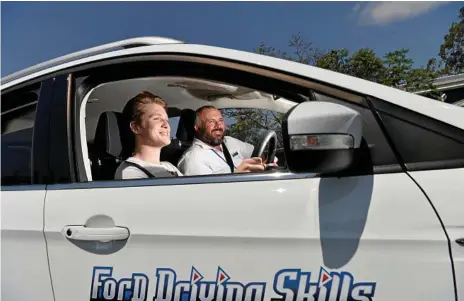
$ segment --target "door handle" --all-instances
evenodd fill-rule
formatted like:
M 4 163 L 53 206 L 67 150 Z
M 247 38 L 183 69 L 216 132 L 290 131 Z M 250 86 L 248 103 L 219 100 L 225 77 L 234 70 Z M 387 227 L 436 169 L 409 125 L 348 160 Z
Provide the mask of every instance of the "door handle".
M 86 241 L 105 241 L 124 240 L 128 239 L 129 235 L 129 229 L 122 227 L 98 228 L 79 226 L 68 226 L 63 229 L 63 234 L 68 238 L 73 240 Z
M 456 243 L 462 246 L 464 246 L 464 238 L 459 238 L 461 239 L 456 239 Z

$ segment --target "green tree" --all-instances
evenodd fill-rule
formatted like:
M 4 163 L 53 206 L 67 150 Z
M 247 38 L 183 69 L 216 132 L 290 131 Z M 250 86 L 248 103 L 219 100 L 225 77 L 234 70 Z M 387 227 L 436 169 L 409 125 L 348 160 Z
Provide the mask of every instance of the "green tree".
M 443 73 L 451 75 L 455 74 L 464 73 L 464 7 L 461 7 L 459 14 L 459 21 L 451 24 L 448 34 L 445 35 L 444 40 L 440 47 L 439 55 L 444 65 Z
M 335 49 L 329 51 L 322 55 L 317 58 L 315 65 L 317 67 L 330 70 L 341 73 L 349 74 L 348 61 L 349 63 L 349 51 L 346 49 Z
M 225 109 L 221 112 L 225 118 L 233 119 L 232 124 L 228 126 L 229 135 L 246 142 L 256 145 L 259 141 L 266 130 L 272 130 L 276 131 L 277 137 L 277 147 L 283 147 L 281 124 L 284 114 L 262 109 L 257 109 L 239 108 L 237 109 Z
M 372 49 L 366 48 L 362 48 L 356 52 L 349 58 L 347 74 L 360 78 L 378 83 L 382 83 L 385 77 L 386 69 L 383 64 L 383 61 L 378 57 Z
M 440 93 L 434 85 L 434 81 L 442 72 L 436 59 L 430 59 L 427 64 L 425 68 L 412 69 L 410 73 L 406 78 L 406 90 L 412 92 L 428 90 L 429 92 L 425 95 L 428 97 L 436 100 L 440 99 Z
M 384 85 L 395 87 L 399 87 L 405 85 L 407 81 L 407 78 L 412 69 L 413 61 L 412 59 L 407 57 L 409 50 L 407 49 L 401 49 L 391 52 L 387 53 L 384 57 L 384 64 L 386 68 L 386 73 L 383 82 Z
M 387 53 L 384 57 L 384 65 L 386 69 L 386 72 L 383 84 L 389 86 L 396 87 L 411 92 L 415 92 L 429 90 L 428 96 L 435 99 L 438 99 L 439 93 L 433 83 L 438 76 L 440 72 L 436 59 L 430 59 L 428 62 L 426 67 L 416 68 L 413 67 L 413 60 L 408 57 L 409 49 L 401 49 Z
M 440 62 L 435 59 L 430 59 L 425 67 L 415 68 L 413 60 L 409 56 L 409 49 L 400 49 L 387 53 L 382 57 L 377 56 L 373 49 L 363 47 L 350 55 L 348 49 L 330 49 L 324 51 L 316 47 L 300 34 L 293 35 L 288 44 L 290 51 L 285 52 L 263 42 L 254 51 L 260 54 L 284 59 L 318 67 L 349 75 L 411 92 L 429 90 L 427 97 L 438 99 L 439 93 L 433 85 L 434 80 L 443 72 L 441 65 L 445 65 L 444 72 L 449 73 L 455 73 L 464 72 L 463 42 L 464 38 L 464 8 L 460 9 L 460 22 L 451 24 L 449 34 L 445 35 L 444 42 L 440 48 Z M 281 114 L 277 114 L 264 110 L 247 111 L 243 110 L 226 110 L 225 115 L 235 121 L 230 128 L 231 134 L 254 144 L 259 137 L 258 129 L 269 129 L 280 130 Z

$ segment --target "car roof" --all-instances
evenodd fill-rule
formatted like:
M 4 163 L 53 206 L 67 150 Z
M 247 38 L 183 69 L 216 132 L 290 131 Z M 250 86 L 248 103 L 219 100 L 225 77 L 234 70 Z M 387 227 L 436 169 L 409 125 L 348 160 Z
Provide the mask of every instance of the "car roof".
M 7 77 L 4 84 L 2 78 L 2 90 L 28 80 L 75 66 L 100 60 L 130 55 L 157 53 L 173 53 L 189 55 L 200 55 L 241 62 L 273 69 L 326 83 L 333 86 L 378 98 L 391 103 L 442 121 L 460 128 L 464 129 L 464 110 L 460 107 L 434 100 L 429 98 L 348 75 L 312 66 L 278 58 L 250 52 L 205 45 L 189 44 L 181 41 L 168 38 L 152 37 L 147 37 L 120 41 L 96 47 L 46 62 L 18 72 Z M 121 50 L 113 50 L 118 48 L 124 48 Z
M 182 41 L 164 37 L 139 37 L 135 38 L 127 39 L 101 45 L 75 52 L 41 63 L 19 71 L 4 77 L 1 79 L 2 85 L 4 85 L 12 81 L 20 79 L 32 74 L 42 71 L 67 63 L 88 57 L 94 56 L 101 53 L 109 52 L 119 49 L 126 49 L 145 46 L 178 43 L 186 43 Z

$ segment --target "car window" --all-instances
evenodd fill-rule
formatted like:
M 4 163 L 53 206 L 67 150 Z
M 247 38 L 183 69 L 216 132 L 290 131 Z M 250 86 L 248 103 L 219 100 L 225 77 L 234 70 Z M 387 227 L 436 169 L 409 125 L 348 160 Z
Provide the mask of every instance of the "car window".
M 176 139 L 176 134 L 180 118 L 180 116 L 175 116 L 173 117 L 169 117 L 169 122 L 171 133 L 171 139 Z
M 220 109 L 228 126 L 227 134 L 241 141 L 257 145 L 266 130 L 274 130 L 277 135 L 277 153 L 279 166 L 284 166 L 285 160 L 283 147 L 281 123 L 284 116 L 283 112 L 293 105 L 291 101 L 277 101 L 270 95 L 242 87 L 238 88 L 213 81 L 208 82 L 193 78 L 165 77 L 152 77 L 149 86 L 144 87 L 150 93 L 161 96 L 166 101 L 169 119 L 171 143 L 161 149 L 160 160 L 177 166 L 181 157 L 188 147 L 192 145 L 195 117 L 195 110 L 202 106 L 214 105 L 228 109 Z M 120 163 L 128 157 L 131 147 L 128 142 L 128 130 L 121 116 L 122 109 L 130 98 L 140 92 L 136 79 L 113 82 L 109 82 L 91 91 L 89 95 L 84 96 L 88 101 L 83 103 L 79 113 L 85 112 L 85 118 L 79 117 L 79 128 L 87 147 L 82 148 L 85 160 L 84 164 L 88 179 L 94 181 L 114 179 L 114 175 Z M 123 95 L 112 90 L 124 91 Z M 198 86 L 207 82 L 207 86 Z M 256 102 L 256 109 L 251 105 Z M 221 91 L 226 87 L 229 91 Z M 188 84 L 191 89 L 185 89 Z M 229 96 L 226 92 L 233 94 Z
M 31 184 L 32 180 L 31 164 L 32 158 L 32 146 L 33 132 L 36 114 L 38 96 L 40 92 L 40 86 L 36 86 L 26 88 L 6 94 L 2 95 L 1 124 L 2 122 L 1 131 L 1 177 L 3 186 L 12 185 L 24 185 Z
M 380 114 L 387 130 L 404 162 L 410 170 L 414 170 L 420 167 L 428 169 L 435 165 L 435 168 L 443 167 L 447 164 L 458 164 L 458 166 L 462 166 L 464 159 L 464 132 L 457 134 L 461 139 L 447 136 L 445 130 L 436 131 L 413 123 L 408 120 L 403 120 L 387 113 L 381 112 Z
M 76 100 L 82 103 L 85 98 L 93 99 L 97 94 L 101 100 L 107 100 L 113 103 L 111 111 L 120 112 L 129 98 L 144 90 L 159 96 L 166 100 L 169 108 L 178 108 L 180 112 L 178 143 L 172 138 L 171 145 L 161 150 L 161 160 L 177 166 L 184 151 L 191 145 L 193 138 L 194 111 L 202 106 L 211 105 L 221 109 L 229 127 L 227 134 L 246 142 L 256 145 L 265 130 L 272 129 L 276 131 L 278 138 L 278 147 L 282 145 L 282 113 L 287 112 L 297 103 L 314 99 L 313 90 L 278 77 L 272 78 L 239 69 L 205 64 L 200 69 L 190 63 L 154 62 L 153 69 L 144 64 L 128 64 L 122 73 L 118 65 L 97 67 L 99 71 L 92 70 L 90 76 L 87 70 L 76 75 L 76 80 L 82 76 L 86 77 L 80 87 L 76 86 Z M 399 164 L 377 121 L 369 107 L 357 105 L 361 100 L 361 96 L 342 92 L 331 88 L 324 92 L 338 97 L 330 100 L 358 109 L 364 118 L 364 142 L 369 147 L 368 166 L 373 167 L 382 166 L 398 168 Z M 97 159 L 98 167 L 105 171 L 105 177 L 93 177 L 94 181 L 114 179 L 114 171 L 125 156 L 120 156 L 119 148 L 123 145 L 116 143 L 91 150 Z M 88 164 L 76 150 L 77 165 L 80 170 L 88 170 Z M 106 142 L 118 142 L 118 132 L 113 130 L 106 132 L 112 134 L 109 140 L 103 136 L 100 140 Z M 284 151 L 276 151 L 280 163 L 286 160 Z M 175 126 L 173 120 L 171 136 L 174 139 Z M 76 127 L 83 129 L 82 119 L 77 118 L 81 123 Z M 89 177 L 81 176 L 80 181 L 87 181 Z M 93 95 L 88 96 L 86 91 L 92 91 Z M 101 74 L 111 74 L 110 78 Z M 152 74 L 145 70 L 152 70 Z M 135 84 L 139 81 L 144 84 Z M 119 92 L 114 94 L 113 89 Z M 78 134 L 75 138 L 80 139 Z
M 236 138 L 254 145 L 257 145 L 261 138 L 263 133 L 267 130 L 274 130 L 277 135 L 277 148 L 283 148 L 282 133 L 282 121 L 284 114 L 269 110 L 264 109 L 242 108 L 234 108 L 232 109 L 222 109 L 220 110 L 225 119 L 228 130 L 228 134 Z
M 224 117 L 227 128 L 225 134 L 231 136 L 253 145 L 256 147 L 262 138 L 266 130 L 274 130 L 277 136 L 276 155 L 278 161 L 278 165 L 285 167 L 286 165 L 285 155 L 283 147 L 282 122 L 285 114 L 270 110 L 265 109 L 243 108 L 235 108 L 231 109 L 220 109 L 221 112 Z M 267 157 L 267 150 L 265 150 L 263 154 Z
M 385 131 L 390 138 L 392 144 L 395 148 L 398 155 L 407 169 L 411 171 L 418 170 L 427 170 L 449 168 L 458 168 L 464 166 L 464 132 L 461 128 L 454 127 L 446 123 L 379 99 L 372 98 L 371 102 L 383 124 Z
M 464 107 L 464 99 L 457 101 L 451 104 L 461 107 Z
M 458 102 L 463 100 L 464 98 L 464 87 L 462 87 L 458 88 L 449 90 L 443 92 L 444 96 L 444 101 L 451 104 L 455 104 Z

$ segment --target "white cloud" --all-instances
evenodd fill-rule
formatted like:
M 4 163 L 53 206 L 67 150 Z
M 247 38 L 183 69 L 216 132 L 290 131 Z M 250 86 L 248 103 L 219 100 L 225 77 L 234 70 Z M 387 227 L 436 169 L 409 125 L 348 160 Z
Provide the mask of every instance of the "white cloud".
M 362 6 L 361 3 L 357 3 L 353 8 L 352 11 L 355 13 L 359 12 L 359 10 L 360 10 Z
M 357 15 L 359 23 L 365 25 L 382 25 L 415 17 L 419 15 L 424 14 L 436 8 L 441 5 L 448 3 L 446 2 L 434 2 L 426 1 L 410 2 L 396 1 L 394 2 L 371 2 L 361 7 L 361 3 L 357 3 L 353 8 L 353 12 Z

